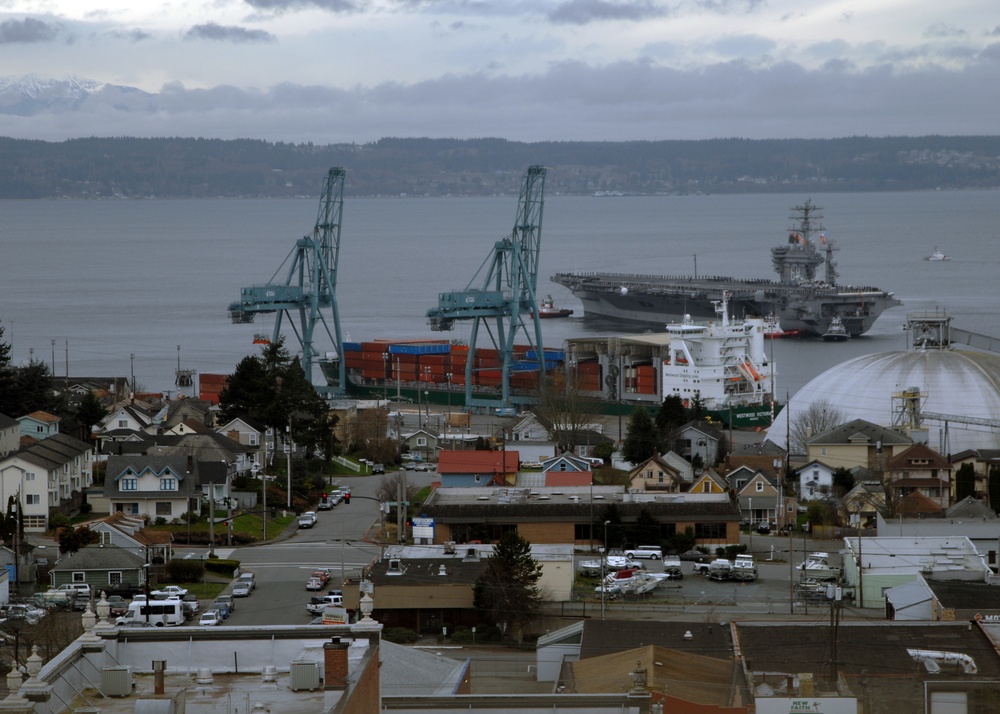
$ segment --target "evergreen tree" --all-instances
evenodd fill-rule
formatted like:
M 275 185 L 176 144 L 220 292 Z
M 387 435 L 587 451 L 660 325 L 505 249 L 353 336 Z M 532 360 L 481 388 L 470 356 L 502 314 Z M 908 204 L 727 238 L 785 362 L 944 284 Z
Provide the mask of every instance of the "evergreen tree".
M 68 527 L 62 529 L 59 534 L 59 549 L 61 553 L 74 553 L 89 544 L 95 543 L 99 540 L 99 536 L 97 532 L 93 531 L 86 525 L 82 525 L 76 528 Z
M 640 511 L 633 532 L 633 539 L 636 546 L 645 544 L 656 545 L 662 545 L 660 535 L 660 526 L 656 519 L 645 509 Z
M 955 475 L 956 502 L 975 495 L 975 470 L 973 464 L 969 463 L 963 463 L 959 468 Z
M 603 537 L 606 532 L 606 546 L 608 549 L 615 548 L 622 548 L 625 536 L 625 531 L 619 510 L 615 504 L 612 503 L 607 505 L 603 512 L 601 520 L 596 526 L 596 532 Z M 604 523 L 608 524 L 605 530 Z
M 622 444 L 622 457 L 633 464 L 638 464 L 655 454 L 658 450 L 660 441 L 657 434 L 655 425 L 644 407 L 638 406 L 633 413 L 629 421 L 627 432 Z
M 101 403 L 93 391 L 88 391 L 81 399 L 77 407 L 75 416 L 81 426 L 82 435 L 81 438 L 85 441 L 90 442 L 91 437 L 92 427 L 106 417 L 108 412 Z
M 855 486 L 855 480 L 853 474 L 847 469 L 843 467 L 838 467 L 834 472 L 832 478 L 834 490 L 834 494 L 839 498 L 843 498 Z
M 487 559 L 486 566 L 474 585 L 474 606 L 499 627 L 503 636 L 511 629 L 515 629 L 520 642 L 522 628 L 538 615 L 541 609 L 542 599 L 538 584 L 541 574 L 541 566 L 531 556 L 530 543 L 513 530 L 506 532 L 496 544 L 493 555 Z
M 665 398 L 658 411 L 655 420 L 656 426 L 661 438 L 665 438 L 670 432 L 686 423 L 688 419 L 687 412 L 679 395 L 670 395 Z
M 18 416 L 28 414 L 39 410 L 54 413 L 60 413 L 60 401 L 52 388 L 52 374 L 48 364 L 33 359 L 29 364 L 13 369 L 12 391 L 8 398 L 11 404 L 3 406 L 11 415 Z
M 2 340 L 6 329 L 0 324 L 0 412 L 12 417 L 18 415 L 14 412 L 12 403 L 13 393 L 14 370 L 11 364 L 11 346 Z

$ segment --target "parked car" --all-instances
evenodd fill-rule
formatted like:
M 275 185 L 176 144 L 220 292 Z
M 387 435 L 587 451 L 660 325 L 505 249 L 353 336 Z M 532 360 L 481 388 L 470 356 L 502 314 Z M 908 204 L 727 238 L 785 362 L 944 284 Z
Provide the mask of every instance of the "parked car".
M 110 611 L 109 614 L 114 617 L 123 616 L 128 610 L 128 604 L 122 596 L 116 595 L 109 595 L 106 599 L 110 607 Z
M 255 589 L 256 584 L 255 581 L 255 577 L 254 573 L 245 571 L 240 574 L 237 580 L 239 582 L 244 582 L 249 584 L 251 590 Z
M 228 619 L 231 613 L 231 610 L 228 603 L 217 599 L 213 604 L 213 609 L 218 612 L 218 613 L 222 620 Z
M 706 561 L 711 557 L 707 554 L 697 549 L 691 549 L 680 554 L 679 557 L 682 561 L 692 561 L 697 562 Z
M 624 553 L 627 558 L 632 559 L 644 558 L 653 559 L 662 559 L 662 552 L 660 546 L 648 545 L 640 545 L 633 548 L 626 549 Z
M 198 613 L 200 608 L 200 603 L 198 597 L 190 593 L 182 598 L 182 601 L 185 612 L 192 616 Z
M 331 577 L 329 570 L 323 569 L 318 569 L 311 572 L 311 577 L 318 578 L 322 581 L 324 586 L 328 583 Z
M 419 472 L 431 472 L 435 471 L 435 466 L 433 463 L 425 462 L 421 462 L 417 464 L 417 465 L 415 470 Z
M 324 582 L 320 578 L 316 577 L 310 577 L 306 583 L 306 591 L 318 591 L 322 590 L 324 586 Z
M 251 593 L 251 588 L 249 584 L 245 582 L 237 582 L 233 587 L 231 593 L 233 597 L 248 597 Z
M 189 593 L 187 590 L 179 586 L 172 585 L 164 587 L 152 592 L 151 594 L 154 598 L 173 597 L 182 598 Z
M 417 466 L 418 466 L 417 462 L 413 461 L 406 461 L 402 466 L 403 469 L 409 471 L 413 470 L 413 471 L 417 470 Z
M 38 624 L 41 619 L 46 616 L 47 611 L 24 603 L 14 603 L 6 606 L 0 613 L 0 619 L 5 621 L 12 619 L 26 622 L 30 625 Z
M 298 518 L 297 522 L 299 528 L 311 528 L 316 524 L 318 520 L 315 512 L 311 511 L 308 511 L 301 514 Z
M 218 610 L 213 609 L 207 611 L 200 616 L 199 623 L 200 626 L 217 626 L 221 624 L 223 618 Z
M 385 474 L 385 469 L 384 464 L 380 463 L 377 463 L 372 465 L 372 474 Z
M 230 595 L 218 595 L 215 600 L 216 605 L 217 607 L 219 602 L 224 603 L 228 605 L 230 612 L 235 611 L 236 607 L 234 598 Z

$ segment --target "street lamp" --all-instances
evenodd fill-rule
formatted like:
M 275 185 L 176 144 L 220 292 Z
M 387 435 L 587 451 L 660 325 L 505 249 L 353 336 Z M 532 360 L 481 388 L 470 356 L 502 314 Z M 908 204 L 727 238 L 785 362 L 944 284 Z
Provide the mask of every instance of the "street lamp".
M 388 352 L 384 352 L 383 355 L 384 368 L 383 373 L 383 388 L 384 396 L 383 394 L 384 401 L 388 401 L 387 393 L 388 385 L 388 378 L 389 362 L 390 356 Z
M 602 555 L 601 570 L 601 616 L 602 622 L 605 618 L 605 607 L 606 589 L 607 585 L 606 580 L 607 548 L 607 529 L 610 522 L 609 520 L 604 520 L 604 543 Z
M 267 533 L 267 489 L 266 478 L 262 472 L 262 466 L 255 460 L 251 465 L 252 476 L 256 479 L 260 473 L 262 485 L 262 519 L 263 535 L 262 542 L 266 543 Z
M 784 475 L 782 471 L 783 460 L 779 458 L 774 458 L 773 463 L 777 477 L 778 487 L 778 511 L 776 520 L 779 531 L 784 527 L 784 514 L 785 510 L 783 498 Z

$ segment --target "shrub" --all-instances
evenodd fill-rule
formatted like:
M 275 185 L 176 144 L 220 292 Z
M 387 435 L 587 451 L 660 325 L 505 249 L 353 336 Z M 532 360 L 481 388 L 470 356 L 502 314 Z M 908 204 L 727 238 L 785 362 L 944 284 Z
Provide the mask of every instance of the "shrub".
M 204 574 L 205 567 L 202 561 L 190 559 L 171 560 L 166 566 L 166 574 L 168 579 L 175 582 L 197 582 L 201 580 Z
M 165 517 L 159 516 L 154 521 L 154 525 L 161 526 L 166 525 L 166 521 L 167 522 Z
M 386 628 L 382 633 L 382 638 L 388 641 L 398 644 L 407 644 L 419 640 L 419 635 L 415 631 L 405 628 Z
M 52 514 L 49 519 L 49 527 L 53 530 L 66 527 L 70 525 L 70 519 L 65 514 L 59 513 Z
M 216 557 L 215 559 L 210 558 L 204 562 L 204 569 L 207 571 L 220 574 L 227 576 L 231 576 L 234 571 L 240 566 L 240 561 L 229 559 L 221 559 Z

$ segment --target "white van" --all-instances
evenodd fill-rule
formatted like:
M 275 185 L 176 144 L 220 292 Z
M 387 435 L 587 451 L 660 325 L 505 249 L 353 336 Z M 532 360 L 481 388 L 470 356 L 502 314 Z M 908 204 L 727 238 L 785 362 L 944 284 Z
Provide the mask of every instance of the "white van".
M 183 625 L 185 621 L 185 615 L 182 601 L 178 599 L 168 599 L 164 600 L 155 600 L 150 603 L 133 601 L 129 606 L 128 613 L 116 619 L 116 624 L 120 626 L 147 623 L 160 627 L 167 626 L 176 626 Z

